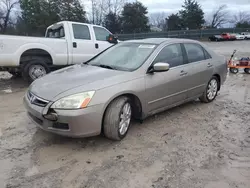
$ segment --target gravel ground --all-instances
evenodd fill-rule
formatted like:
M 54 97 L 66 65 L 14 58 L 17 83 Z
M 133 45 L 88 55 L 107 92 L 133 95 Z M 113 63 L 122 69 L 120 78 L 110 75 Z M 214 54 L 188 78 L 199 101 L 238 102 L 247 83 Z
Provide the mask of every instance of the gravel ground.
M 159 114 L 149 118 L 142 124 L 134 122 L 126 138 L 120 142 L 114 142 L 106 139 L 101 136 L 83 139 L 73 139 L 57 136 L 37 129 L 27 117 L 21 101 L 27 86 L 22 80 L 12 78 L 6 73 L 0 73 L 0 187 L 42 188 L 85 188 L 100 188 L 117 188 L 148 188 L 250 188 L 250 76 L 243 73 L 235 75 L 229 74 L 226 82 L 215 101 L 209 104 L 203 104 L 198 101 L 194 101 Z M 236 41 L 234 42 L 206 43 L 213 49 L 219 53 L 229 57 L 234 49 L 239 49 L 239 56 L 250 56 L 250 41 Z

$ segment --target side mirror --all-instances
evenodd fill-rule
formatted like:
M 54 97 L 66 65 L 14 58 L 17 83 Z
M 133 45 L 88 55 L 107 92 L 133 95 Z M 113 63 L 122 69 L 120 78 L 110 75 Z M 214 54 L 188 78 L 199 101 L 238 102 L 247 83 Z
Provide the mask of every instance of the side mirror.
M 155 63 L 148 72 L 150 73 L 157 72 L 165 72 L 169 70 L 170 66 L 168 63 L 160 62 L 156 63 Z
M 118 38 L 115 36 L 111 34 L 108 36 L 107 37 L 107 41 L 113 44 L 117 44 L 118 42 Z

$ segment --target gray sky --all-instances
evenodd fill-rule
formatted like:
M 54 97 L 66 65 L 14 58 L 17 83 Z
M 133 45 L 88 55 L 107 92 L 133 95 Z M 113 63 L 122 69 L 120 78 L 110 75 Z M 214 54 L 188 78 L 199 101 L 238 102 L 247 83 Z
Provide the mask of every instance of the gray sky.
M 233 13 L 233 12 L 236 13 L 239 11 L 249 11 L 250 13 L 250 0 L 197 0 L 201 5 L 205 13 L 208 14 L 210 13 L 219 6 L 223 4 L 227 4 L 228 8 L 229 11 Z M 138 0 L 141 2 L 146 6 L 147 6 L 150 13 L 157 12 L 164 12 L 162 11 L 169 13 L 178 12 L 180 9 L 184 1 L 185 0 Z

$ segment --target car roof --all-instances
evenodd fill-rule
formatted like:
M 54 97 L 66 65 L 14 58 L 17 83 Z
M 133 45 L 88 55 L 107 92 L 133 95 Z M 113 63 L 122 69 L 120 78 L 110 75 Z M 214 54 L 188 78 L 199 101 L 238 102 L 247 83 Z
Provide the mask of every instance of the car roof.
M 162 43 L 180 42 L 199 42 L 194 40 L 189 39 L 175 38 L 146 38 L 148 39 L 144 39 L 130 40 L 125 41 L 123 42 L 139 43 L 152 44 L 156 44 L 158 45 Z

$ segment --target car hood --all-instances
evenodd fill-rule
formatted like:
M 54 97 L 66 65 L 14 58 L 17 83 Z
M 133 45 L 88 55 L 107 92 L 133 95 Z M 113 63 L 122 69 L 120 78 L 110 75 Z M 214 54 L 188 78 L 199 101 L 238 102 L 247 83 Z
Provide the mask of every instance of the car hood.
M 92 90 L 97 90 L 104 87 L 115 84 L 115 83 L 120 80 L 114 77 L 121 77 L 125 74 L 129 74 L 129 72 L 120 71 L 107 69 L 94 66 L 87 65 L 81 64 L 83 65 L 76 65 L 59 70 L 51 73 L 45 76 L 34 81 L 30 86 L 29 90 L 36 95 L 44 99 L 52 101 L 59 95 L 63 93 L 69 93 L 68 91 L 81 87 L 79 92 L 82 92 Z

